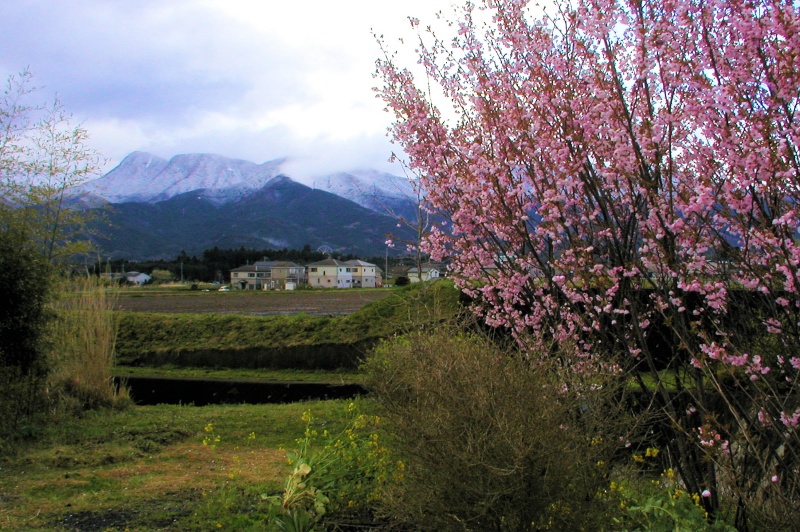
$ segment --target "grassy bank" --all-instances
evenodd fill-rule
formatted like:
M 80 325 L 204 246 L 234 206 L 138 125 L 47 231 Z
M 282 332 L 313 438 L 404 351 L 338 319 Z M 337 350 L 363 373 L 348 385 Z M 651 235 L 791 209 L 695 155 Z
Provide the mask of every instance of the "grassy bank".
M 117 365 L 158 365 L 236 367 L 284 369 L 318 369 L 355 368 L 364 353 L 380 339 L 405 330 L 413 323 L 433 322 L 454 315 L 458 310 L 458 292 L 450 282 L 440 282 L 432 285 L 407 287 L 346 316 L 327 317 L 302 314 L 264 317 L 227 314 L 189 314 L 118 312 L 119 328 L 116 347 Z
M 117 366 L 113 372 L 115 376 L 139 376 L 169 378 L 215 379 L 270 382 L 305 383 L 328 383 L 341 384 L 360 383 L 363 379 L 363 375 L 355 370 L 350 371 L 340 370 L 310 370 L 306 371 L 290 369 L 276 370 L 266 369 L 195 367 L 182 367 L 171 365 L 161 366 Z
M 47 427 L 30 443 L 22 443 L 0 456 L 0 530 L 164 530 L 263 529 L 267 509 L 260 495 L 278 493 L 289 469 L 283 448 L 292 448 L 305 427 L 300 416 L 309 407 L 328 429 L 341 422 L 343 404 L 335 401 L 281 405 L 248 405 L 193 407 L 169 405 L 134 407 L 122 412 L 91 412 L 81 419 L 72 419 Z

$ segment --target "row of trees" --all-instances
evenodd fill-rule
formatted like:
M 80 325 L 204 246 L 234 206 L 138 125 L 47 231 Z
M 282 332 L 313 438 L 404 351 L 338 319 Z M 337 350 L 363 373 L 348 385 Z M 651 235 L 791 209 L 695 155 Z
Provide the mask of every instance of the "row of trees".
M 302 250 L 288 249 L 264 249 L 260 250 L 243 248 L 235 249 L 220 249 L 216 247 L 205 251 L 200 257 L 183 252 L 173 260 L 139 261 L 111 260 L 93 265 L 89 270 L 94 274 L 109 272 L 119 273 L 133 270 L 150 274 L 154 271 L 168 272 L 172 279 L 205 282 L 223 282 L 228 279 L 230 270 L 246 264 L 252 264 L 257 261 L 267 260 L 272 261 L 289 261 L 304 265 L 330 258 L 344 261 L 356 259 L 362 259 L 382 267 L 413 262 L 417 259 L 384 256 L 365 258 L 343 253 L 327 253 L 313 250 L 307 244 Z
M 448 259 L 459 286 L 477 300 L 475 309 L 491 324 L 511 330 L 532 368 L 544 367 L 542 360 L 558 360 L 566 387 L 573 390 L 608 379 L 638 382 L 642 404 L 649 405 L 669 462 L 690 492 L 709 494 L 701 500 L 711 515 L 731 508 L 737 527 L 788 525 L 800 512 L 800 388 L 800 151 L 800 122 L 796 120 L 800 96 L 800 16 L 796 2 L 781 0 L 557 0 L 545 7 L 522 0 L 486 0 L 464 5 L 454 35 L 441 36 L 419 26 L 419 57 L 425 77 L 419 81 L 387 51 L 376 67 L 385 85 L 378 91 L 396 118 L 392 134 L 405 150 L 429 210 L 444 220 L 426 236 L 423 248 L 437 260 Z

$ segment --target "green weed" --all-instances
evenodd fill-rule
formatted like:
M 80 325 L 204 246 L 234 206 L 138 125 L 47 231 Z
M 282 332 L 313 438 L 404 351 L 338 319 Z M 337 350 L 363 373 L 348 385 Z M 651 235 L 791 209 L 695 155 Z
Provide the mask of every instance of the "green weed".
M 359 520 L 372 520 L 374 509 L 379 505 L 387 485 L 401 481 L 405 465 L 393 459 L 382 441 L 379 416 L 362 413 L 360 402 L 350 402 L 346 411 L 346 425 L 339 431 L 329 429 L 315 417 L 310 409 L 303 413 L 302 419 L 306 424 L 303 437 L 297 440 L 297 449 L 287 453 L 291 470 L 280 495 L 264 496 L 271 506 L 270 524 L 275 530 L 308 531 L 313 530 L 324 521 Z

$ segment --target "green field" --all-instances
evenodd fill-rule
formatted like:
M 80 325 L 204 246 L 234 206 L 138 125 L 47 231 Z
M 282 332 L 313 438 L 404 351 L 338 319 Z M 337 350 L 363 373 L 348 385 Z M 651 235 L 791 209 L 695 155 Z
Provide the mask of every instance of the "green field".
M 325 426 L 333 427 L 341 421 L 345 404 L 335 401 L 282 405 L 232 405 L 199 407 L 168 405 L 132 407 L 122 412 L 99 411 L 87 413 L 82 419 L 67 420 L 44 429 L 33 439 L 0 456 L 0 530 L 210 530 L 220 528 L 228 530 L 259 530 L 265 526 L 266 506 L 260 495 L 278 493 L 289 469 L 283 449 L 291 448 L 303 431 L 302 412 L 310 408 Z

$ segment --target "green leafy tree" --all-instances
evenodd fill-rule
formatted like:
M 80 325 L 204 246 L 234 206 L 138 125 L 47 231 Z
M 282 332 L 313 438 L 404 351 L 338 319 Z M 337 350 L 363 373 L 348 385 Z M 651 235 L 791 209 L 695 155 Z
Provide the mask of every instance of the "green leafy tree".
M 154 283 L 167 283 L 172 281 L 176 278 L 174 274 L 168 270 L 154 269 L 150 275 Z

